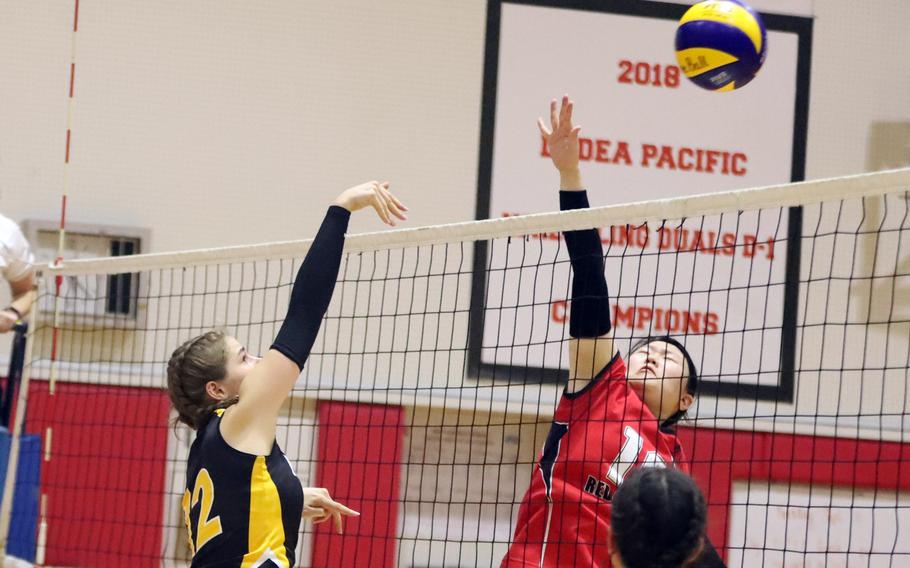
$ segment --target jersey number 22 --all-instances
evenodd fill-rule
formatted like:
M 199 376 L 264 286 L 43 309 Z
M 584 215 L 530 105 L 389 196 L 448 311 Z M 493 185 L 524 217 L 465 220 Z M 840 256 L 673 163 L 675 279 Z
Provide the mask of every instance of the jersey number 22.
M 220 516 L 210 517 L 214 499 L 214 484 L 208 471 L 203 467 L 197 474 L 192 494 L 186 489 L 182 504 L 184 512 L 184 518 L 188 531 L 190 547 L 194 554 L 212 539 L 222 533 Z M 191 508 L 196 506 L 201 500 L 202 503 L 195 533 L 196 537 L 194 541 L 190 515 Z

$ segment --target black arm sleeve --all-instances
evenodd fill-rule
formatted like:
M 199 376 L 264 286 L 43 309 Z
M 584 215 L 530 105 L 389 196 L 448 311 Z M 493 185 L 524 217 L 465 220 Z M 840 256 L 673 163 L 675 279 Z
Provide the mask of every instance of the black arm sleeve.
M 344 236 L 348 226 L 350 211 L 338 206 L 331 206 L 328 211 L 316 236 L 298 272 L 292 289 L 289 308 L 283 324 L 271 348 L 280 352 L 292 360 L 302 369 L 311 349 L 332 296 L 339 269 L 344 242 Z
M 594 338 L 608 333 L 611 329 L 609 294 L 604 273 L 604 259 L 600 237 L 596 228 L 587 230 L 569 231 L 563 233 L 570 257 L 573 274 L 570 313 L 570 336 L 574 338 Z M 560 210 L 570 210 L 589 207 L 586 191 L 560 191 Z

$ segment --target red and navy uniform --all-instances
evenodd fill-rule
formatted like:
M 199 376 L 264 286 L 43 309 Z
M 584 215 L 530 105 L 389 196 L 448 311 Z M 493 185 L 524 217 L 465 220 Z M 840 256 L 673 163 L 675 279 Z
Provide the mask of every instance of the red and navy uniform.
M 618 352 L 609 364 L 583 389 L 574 393 L 564 393 L 557 407 L 551 428 L 529 487 L 520 508 L 513 542 L 502 563 L 503 568 L 576 566 L 607 568 L 611 566 L 608 542 L 612 495 L 633 467 L 677 467 L 688 474 L 688 469 L 676 436 L 660 431 L 658 421 L 636 393 L 627 384 L 625 363 Z

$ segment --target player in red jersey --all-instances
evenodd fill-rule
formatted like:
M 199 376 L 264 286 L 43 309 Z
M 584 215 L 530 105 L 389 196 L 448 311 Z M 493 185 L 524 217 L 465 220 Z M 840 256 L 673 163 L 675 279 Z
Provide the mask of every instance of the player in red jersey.
M 502 567 L 610 567 L 610 522 L 612 497 L 627 475 L 636 467 L 673 467 L 689 472 L 673 427 L 694 401 L 698 383 L 697 367 L 683 345 L 670 337 L 649 338 L 634 345 L 627 363 L 614 345 L 602 247 L 598 231 L 591 229 L 563 233 L 573 269 L 569 351 L 569 381 L 557 407 L 551 428 L 529 487 L 521 505 L 512 544 L 502 563 Z M 572 124 L 573 103 L 565 95 L 559 109 L 555 99 L 550 104 L 550 129 L 540 119 L 539 126 L 561 179 L 560 204 L 562 210 L 584 208 L 588 205 L 579 170 L 578 126 Z

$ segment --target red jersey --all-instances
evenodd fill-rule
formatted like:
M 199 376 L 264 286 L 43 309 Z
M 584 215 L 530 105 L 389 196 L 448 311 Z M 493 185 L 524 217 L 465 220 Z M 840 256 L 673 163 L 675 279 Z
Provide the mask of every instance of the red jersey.
M 627 474 L 635 467 L 665 467 L 671 464 L 688 473 L 676 436 L 659 431 L 658 421 L 636 393 L 627 384 L 625 363 L 619 353 L 584 389 L 573 393 L 563 393 L 536 469 L 520 507 L 513 543 L 502 562 L 502 568 L 577 566 L 607 568 L 611 566 L 608 543 L 612 496 Z

